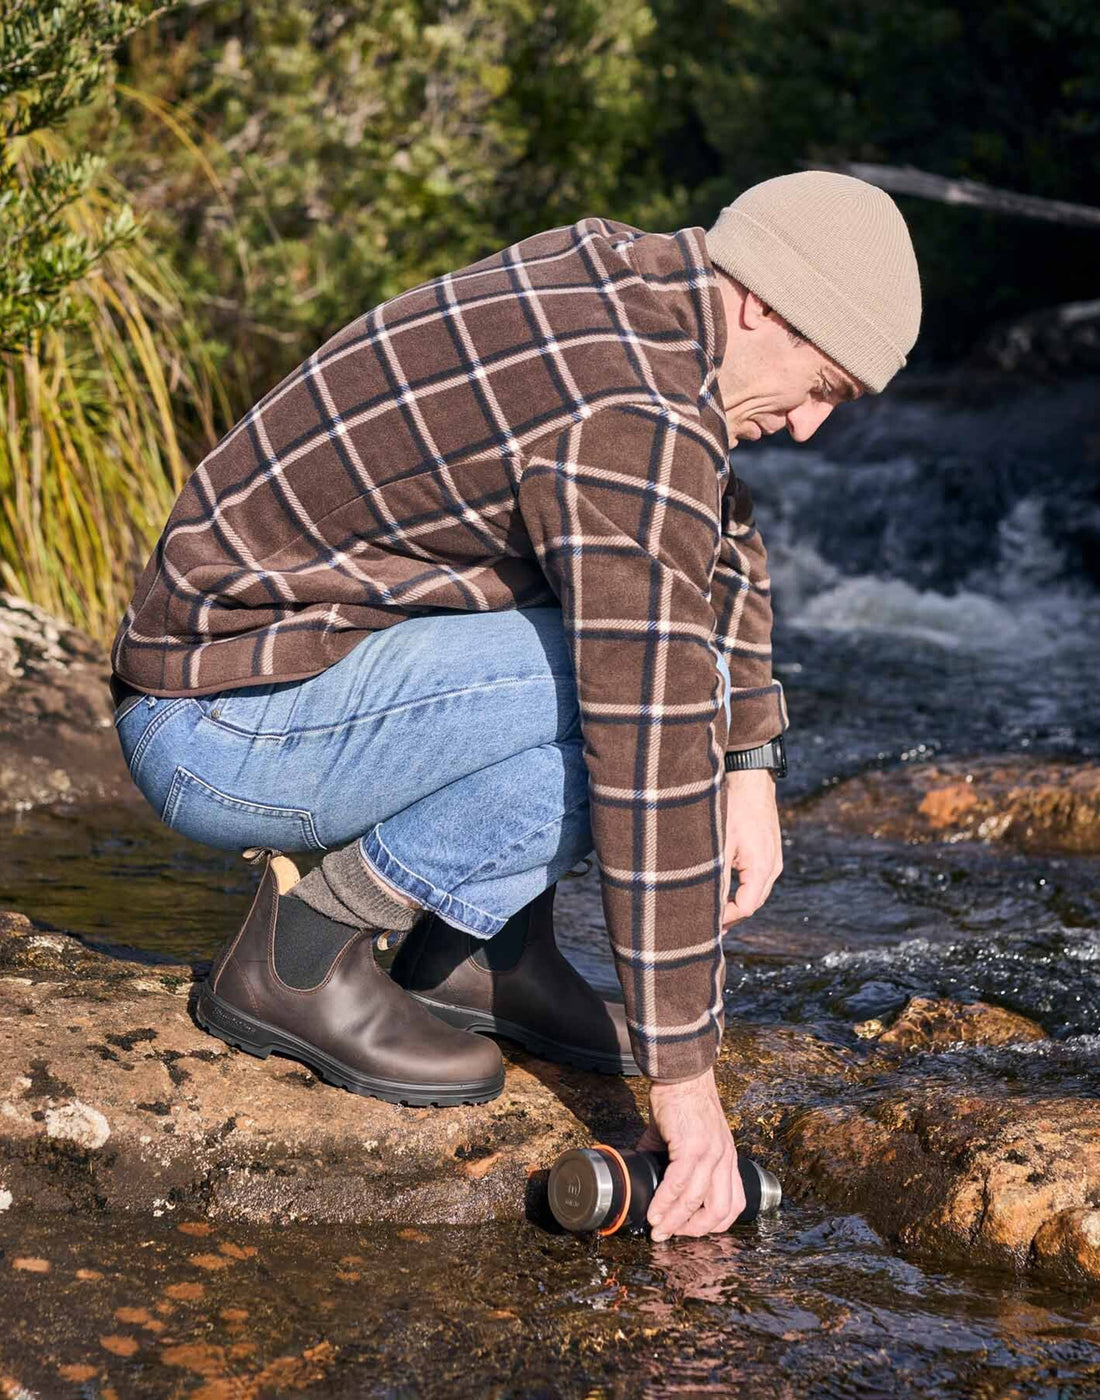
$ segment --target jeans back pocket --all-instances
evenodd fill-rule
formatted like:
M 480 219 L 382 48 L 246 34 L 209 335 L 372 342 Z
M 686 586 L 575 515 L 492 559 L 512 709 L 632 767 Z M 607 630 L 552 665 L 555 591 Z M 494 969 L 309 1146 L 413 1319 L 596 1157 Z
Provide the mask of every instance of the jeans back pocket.
M 316 833 L 312 813 L 304 809 L 260 803 L 238 798 L 217 789 L 181 765 L 177 765 L 161 814 L 161 821 L 173 830 L 202 844 L 220 849 L 240 850 L 253 846 L 268 847 L 290 852 L 325 850 Z

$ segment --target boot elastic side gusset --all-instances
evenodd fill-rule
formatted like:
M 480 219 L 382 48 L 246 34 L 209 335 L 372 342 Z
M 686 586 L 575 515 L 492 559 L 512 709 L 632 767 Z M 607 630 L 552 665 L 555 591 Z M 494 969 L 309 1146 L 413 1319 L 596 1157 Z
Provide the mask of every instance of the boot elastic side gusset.
M 282 982 L 295 989 L 304 990 L 318 986 L 323 980 L 340 952 L 360 930 L 325 916 L 301 900 L 291 896 L 281 900 L 273 950 L 275 971 Z
M 375 965 L 371 934 L 328 920 L 301 901 L 285 898 L 298 879 L 292 861 L 267 851 L 268 861 L 254 902 L 239 932 L 229 942 L 200 989 L 195 1014 L 200 1025 L 226 1042 L 264 1060 L 273 1052 L 299 1060 L 329 1084 L 396 1103 L 439 1106 L 485 1102 L 499 1096 L 505 1080 L 499 1047 L 484 1037 L 444 1024 Z M 315 933 L 325 946 L 310 952 L 308 941 Z

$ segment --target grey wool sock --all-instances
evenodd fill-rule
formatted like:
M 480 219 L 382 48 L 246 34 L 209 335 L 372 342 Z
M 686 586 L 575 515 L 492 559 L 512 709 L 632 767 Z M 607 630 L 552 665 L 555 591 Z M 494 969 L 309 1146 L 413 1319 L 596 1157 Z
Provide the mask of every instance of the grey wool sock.
M 359 929 L 407 931 L 413 927 L 425 911 L 421 908 L 413 909 L 396 899 L 378 883 L 363 860 L 357 839 L 346 847 L 326 854 L 320 866 L 306 874 L 289 893 L 329 918 Z

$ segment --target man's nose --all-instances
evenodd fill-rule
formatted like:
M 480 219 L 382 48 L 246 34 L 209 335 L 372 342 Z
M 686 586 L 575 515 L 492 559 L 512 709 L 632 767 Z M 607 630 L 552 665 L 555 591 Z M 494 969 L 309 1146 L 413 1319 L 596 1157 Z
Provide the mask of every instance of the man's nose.
M 788 433 L 797 442 L 803 442 L 809 439 L 831 413 L 834 405 L 816 400 L 807 399 L 800 405 L 786 414 Z

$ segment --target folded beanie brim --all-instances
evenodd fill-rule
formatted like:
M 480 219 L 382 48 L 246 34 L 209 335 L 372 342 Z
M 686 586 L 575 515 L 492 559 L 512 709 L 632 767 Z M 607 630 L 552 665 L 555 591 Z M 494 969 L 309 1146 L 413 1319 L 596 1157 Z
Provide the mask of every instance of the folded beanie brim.
M 792 326 L 872 392 L 880 393 L 896 372 L 907 363 L 905 353 L 821 269 L 780 236 L 734 205 L 726 208 L 717 223 L 704 235 L 710 259 L 781 314 Z

